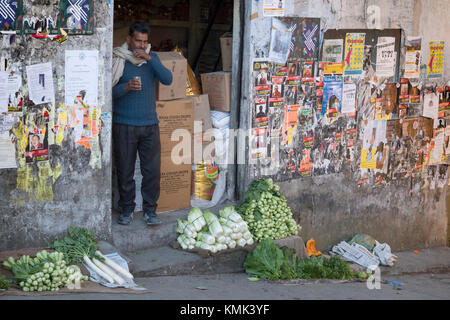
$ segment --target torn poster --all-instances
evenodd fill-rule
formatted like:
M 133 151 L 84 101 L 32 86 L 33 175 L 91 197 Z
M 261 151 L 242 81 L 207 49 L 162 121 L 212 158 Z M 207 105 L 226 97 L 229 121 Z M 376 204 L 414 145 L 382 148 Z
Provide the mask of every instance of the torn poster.
M 23 104 L 23 97 L 21 93 L 20 94 L 20 89 L 22 85 L 22 78 L 20 74 L 14 73 L 13 75 L 12 73 L 8 75 L 8 112 L 20 113 L 22 112 Z
M 284 120 L 283 129 L 283 136 L 282 145 L 291 145 L 293 141 L 294 135 L 295 135 L 297 131 L 298 121 L 298 113 L 300 106 L 301 105 L 293 105 L 291 106 L 285 106 Z
M 0 71 L 0 114 L 2 113 L 6 113 L 8 110 L 8 86 L 7 88 L 8 80 L 8 73 L 4 71 Z
M 362 74 L 363 68 L 364 57 L 365 37 L 365 33 L 347 33 L 345 43 L 345 53 L 344 57 L 345 61 L 345 75 L 355 75 Z
M 285 2 L 289 0 L 263 0 L 263 16 L 270 17 L 284 16 L 285 14 L 285 10 L 286 6 Z
M 434 120 L 434 125 L 432 126 L 436 129 L 439 123 L 438 117 L 439 111 L 439 95 L 435 93 L 431 92 L 432 93 L 426 93 L 424 94 L 423 115 L 425 117 L 430 118 Z
M 405 48 L 406 48 L 405 65 L 404 77 L 410 79 L 415 78 L 419 78 L 420 74 L 421 54 L 421 44 L 422 40 L 421 37 L 408 37 L 406 41 Z
M 55 96 L 54 88 L 53 83 L 53 76 L 52 65 L 51 61 L 46 63 L 38 64 L 27 66 L 26 67 L 27 76 L 29 92 L 30 99 L 37 105 L 46 103 L 50 103 L 54 102 Z
M 4 115 L 0 114 L 0 169 L 7 168 L 17 168 L 16 159 L 16 153 L 15 146 L 12 142 L 10 136 L 10 130 L 14 123 L 14 119 L 12 115 L 8 114 Z
M 429 55 L 427 67 L 427 78 L 441 78 L 443 74 L 444 58 L 444 53 L 445 41 L 431 41 L 429 44 Z
M 288 28 L 289 27 L 277 18 L 272 18 L 271 39 L 270 43 L 269 56 L 269 60 L 281 64 L 286 64 L 290 51 L 291 47 L 291 43 L 292 31 Z
M 432 141 L 432 147 L 430 152 L 429 161 L 429 165 L 435 165 L 440 164 L 444 161 L 443 160 L 442 158 L 445 153 L 445 134 L 444 130 L 438 130 L 435 132 L 435 136 Z
M 347 82 L 343 84 L 342 104 L 342 108 L 341 112 L 347 114 L 353 114 L 356 110 L 356 84 L 352 82 L 347 83 Z
M 376 71 L 377 77 L 393 77 L 395 74 L 396 61 L 395 44 L 395 37 L 378 37 L 377 50 Z
M 93 106 L 98 104 L 98 50 L 65 50 L 65 105 L 71 105 L 76 101 L 77 101 L 84 106 Z
M 327 62 L 334 63 L 338 63 L 342 62 L 343 50 L 343 39 L 325 39 L 323 44 L 322 61 Z
M 2 0 L 0 3 L 0 31 L 7 30 L 17 30 L 20 28 L 21 24 L 19 20 L 23 13 L 23 5 L 22 0 Z
M 369 120 L 364 128 L 363 144 L 361 154 L 361 168 L 383 169 L 384 164 L 387 157 L 387 151 L 386 124 L 387 124 L 386 120 Z

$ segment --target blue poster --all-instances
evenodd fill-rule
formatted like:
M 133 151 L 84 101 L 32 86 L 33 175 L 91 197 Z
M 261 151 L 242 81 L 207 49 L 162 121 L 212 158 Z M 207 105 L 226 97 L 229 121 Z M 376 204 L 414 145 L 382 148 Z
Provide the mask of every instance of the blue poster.
M 329 113 L 341 112 L 342 104 L 342 99 L 343 77 L 341 76 L 324 76 L 323 81 L 323 102 L 321 112 L 322 116 Z
M 0 30 L 16 30 L 16 23 L 18 26 L 18 21 L 21 16 L 22 10 L 22 0 L 0 0 Z

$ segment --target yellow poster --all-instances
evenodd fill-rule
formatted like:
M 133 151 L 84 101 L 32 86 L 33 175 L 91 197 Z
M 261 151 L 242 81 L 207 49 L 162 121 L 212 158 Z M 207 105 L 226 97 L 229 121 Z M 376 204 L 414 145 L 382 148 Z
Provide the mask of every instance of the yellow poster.
M 444 57 L 444 53 L 445 41 L 431 41 L 429 45 L 429 53 L 427 69 L 427 78 L 438 78 L 442 77 L 443 73 Z
M 353 75 L 362 74 L 363 68 L 364 57 L 365 37 L 365 33 L 347 33 L 346 37 L 345 46 L 345 57 L 344 55 L 345 63 L 345 75 Z

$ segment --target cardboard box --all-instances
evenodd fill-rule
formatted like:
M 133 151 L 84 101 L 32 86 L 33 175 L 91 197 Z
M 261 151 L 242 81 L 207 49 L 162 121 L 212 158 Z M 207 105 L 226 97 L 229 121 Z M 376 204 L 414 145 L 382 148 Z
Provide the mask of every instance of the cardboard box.
M 192 173 L 192 166 L 189 164 L 173 164 L 171 157 L 161 157 L 161 169 L 160 192 L 160 196 L 158 202 L 157 212 L 162 212 L 182 209 L 190 207 L 191 189 L 192 185 L 191 181 Z
M 191 155 L 182 153 L 180 155 L 183 159 L 180 160 L 186 163 L 174 163 L 172 156 L 172 149 L 182 141 L 171 141 L 172 133 L 177 129 L 183 129 L 189 132 L 187 147 L 189 149 L 193 132 L 193 127 L 195 103 L 194 99 L 190 98 L 167 101 L 156 101 L 156 109 L 160 123 L 161 157 L 161 166 L 160 195 L 157 212 L 161 212 L 186 208 L 190 206 L 191 185 L 192 167 L 190 163 Z
M 174 52 L 157 52 L 162 64 L 172 72 L 173 77 L 173 81 L 171 85 L 167 86 L 162 84 L 156 80 L 156 100 L 170 100 L 184 98 L 186 97 L 187 69 L 187 60 L 183 56 L 178 53 Z
M 212 122 L 210 114 L 209 99 L 207 94 L 191 96 L 189 97 L 194 100 L 195 105 L 194 116 L 194 131 L 192 139 L 192 148 L 191 150 L 192 154 L 192 158 L 191 160 L 194 164 L 194 152 L 199 152 L 201 147 L 203 151 L 205 143 L 210 141 L 210 137 L 207 137 L 204 133 L 212 128 Z M 202 125 L 200 127 L 198 122 Z
M 203 94 L 208 94 L 210 107 L 211 110 L 215 110 L 227 112 L 230 112 L 231 98 L 231 72 L 214 72 L 212 73 L 201 74 L 202 86 Z
M 223 71 L 230 72 L 232 71 L 232 34 L 231 32 L 227 32 L 220 37 L 220 41 L 221 51 Z
M 158 115 L 160 131 L 161 149 L 162 157 L 170 157 L 173 148 L 182 141 L 171 141 L 171 138 L 174 131 L 178 129 L 185 129 L 190 133 L 189 140 L 193 135 L 194 108 L 195 104 L 193 98 L 186 98 L 182 99 L 167 101 L 156 101 L 156 111 Z M 190 139 L 187 146 L 191 143 Z

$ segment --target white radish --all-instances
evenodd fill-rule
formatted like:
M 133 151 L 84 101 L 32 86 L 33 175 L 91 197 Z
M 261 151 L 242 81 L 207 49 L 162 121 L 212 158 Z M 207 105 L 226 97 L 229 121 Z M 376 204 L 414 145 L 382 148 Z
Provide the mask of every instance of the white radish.
M 129 279 L 133 279 L 134 277 L 132 274 L 121 266 L 117 264 L 117 263 L 103 255 L 100 251 L 96 251 L 97 254 L 105 260 L 105 264 L 111 267 L 112 268 L 120 274 Z
M 83 258 L 87 265 L 95 272 L 100 276 L 106 280 L 110 283 L 114 283 L 114 279 L 104 272 L 91 261 L 88 256 L 84 256 Z
M 92 261 L 103 271 L 111 277 L 112 277 L 114 281 L 120 285 L 122 285 L 127 282 L 124 280 L 117 274 L 107 266 L 95 258 L 93 258 Z

